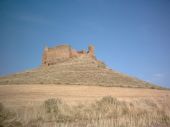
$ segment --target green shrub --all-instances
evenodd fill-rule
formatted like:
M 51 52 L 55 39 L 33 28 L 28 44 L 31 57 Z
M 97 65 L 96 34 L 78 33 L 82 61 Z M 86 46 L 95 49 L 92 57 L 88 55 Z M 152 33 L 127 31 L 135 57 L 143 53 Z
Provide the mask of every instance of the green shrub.
M 47 113 L 59 113 L 60 112 L 59 107 L 62 103 L 63 102 L 59 99 L 57 99 L 51 98 L 53 99 L 49 99 L 44 102 L 45 109 Z
M 114 105 L 112 104 L 117 105 L 120 103 L 117 99 L 110 96 L 106 96 L 104 97 L 99 101 L 97 101 L 98 104 L 107 105 Z
M 22 123 L 16 120 L 16 114 L 13 112 L 12 112 L 5 108 L 3 104 L 1 102 L 0 105 L 0 127 L 22 127 Z
M 104 62 L 100 61 L 99 60 L 98 67 L 101 68 L 106 68 L 106 64 Z
M 0 103 L 0 111 L 1 113 L 4 109 L 4 107 L 2 103 Z

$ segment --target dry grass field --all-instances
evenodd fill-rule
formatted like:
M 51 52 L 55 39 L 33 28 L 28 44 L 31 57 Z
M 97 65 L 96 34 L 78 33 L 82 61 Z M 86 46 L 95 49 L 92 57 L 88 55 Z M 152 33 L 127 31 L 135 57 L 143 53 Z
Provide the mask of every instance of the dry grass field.
M 0 127 L 170 127 L 170 91 L 164 90 L 137 88 L 106 87 L 96 86 L 65 85 L 27 85 L 21 84 L 23 85 L 0 85 Z
M 131 88 L 111 87 L 90 86 L 72 85 L 34 85 L 36 84 L 29 85 L 25 85 L 21 84 L 23 85 L 0 85 L 0 101 L 6 105 L 9 106 L 29 106 L 42 103 L 45 99 L 46 100 L 50 98 L 60 98 L 66 102 L 70 104 L 89 103 L 100 99 L 105 96 L 110 96 L 115 97 L 122 100 L 131 100 L 143 98 L 152 99 L 157 99 L 165 97 L 170 97 L 170 91 L 168 90 L 147 89 L 143 88 Z

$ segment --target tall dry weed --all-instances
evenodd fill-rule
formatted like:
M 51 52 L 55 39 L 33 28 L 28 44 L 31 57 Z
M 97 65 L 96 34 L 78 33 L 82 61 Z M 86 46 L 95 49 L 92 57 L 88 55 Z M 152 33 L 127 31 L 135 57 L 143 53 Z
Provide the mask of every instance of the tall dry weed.
M 2 126 L 7 127 L 11 125 L 14 127 L 18 126 L 22 127 L 47 127 L 45 126 L 52 127 L 166 127 L 170 126 L 170 113 L 169 115 L 170 108 L 170 104 L 167 97 L 162 103 L 155 102 L 157 101 L 143 99 L 131 102 L 119 101 L 118 99 L 108 96 L 91 104 L 85 105 L 80 104 L 80 105 L 71 106 L 65 103 L 60 99 L 49 99 L 45 101 L 42 105 L 38 106 L 29 107 L 21 108 L 17 110 L 13 110 L 14 115 L 10 115 L 12 118 L 3 117 L 10 113 L 0 104 L 0 120 Z M 14 123 L 10 123 L 10 119 L 16 119 Z M 5 123 L 5 121 L 8 121 L 8 124 Z

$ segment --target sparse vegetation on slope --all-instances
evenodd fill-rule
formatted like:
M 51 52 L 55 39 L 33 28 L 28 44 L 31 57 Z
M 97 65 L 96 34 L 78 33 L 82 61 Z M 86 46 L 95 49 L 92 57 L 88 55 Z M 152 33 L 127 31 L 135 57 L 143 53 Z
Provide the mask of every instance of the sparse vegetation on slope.
M 62 100 L 58 99 L 50 99 L 45 101 L 41 106 L 36 107 L 26 107 L 19 110 L 13 109 L 14 115 L 13 114 L 9 120 L 9 118 L 3 119 L 5 115 L 4 116 L 4 108 L 1 108 L 0 113 L 1 126 L 8 127 L 16 127 L 20 126 L 29 127 L 44 127 L 48 126 L 53 127 L 160 127 L 170 127 L 170 103 L 166 97 L 163 103 L 158 103 L 151 100 L 139 100 L 131 102 L 126 102 L 117 100 L 116 98 L 112 98 L 111 96 L 107 96 L 91 104 L 87 105 L 83 105 L 81 104 L 73 106 L 66 104 Z M 9 111 L 5 111 L 8 114 Z M 13 118 L 13 124 L 11 121 Z
M 58 64 L 45 67 L 40 67 L 36 69 L 4 77 L 0 77 L 0 84 L 56 84 L 85 85 L 89 85 L 110 86 L 129 87 L 144 88 L 161 88 L 143 81 L 136 78 L 130 77 L 126 75 L 120 73 L 107 68 L 105 64 L 103 62 L 97 61 L 93 59 L 87 58 L 73 58 L 64 62 L 58 63 Z

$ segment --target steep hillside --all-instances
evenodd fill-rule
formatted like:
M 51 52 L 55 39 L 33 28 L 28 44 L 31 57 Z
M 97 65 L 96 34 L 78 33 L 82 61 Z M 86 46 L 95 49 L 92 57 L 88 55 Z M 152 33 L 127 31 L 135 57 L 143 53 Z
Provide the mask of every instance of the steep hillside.
M 89 85 L 108 86 L 118 86 L 125 87 L 156 88 L 160 88 L 160 87 L 150 84 L 146 82 L 133 77 L 128 76 L 118 72 L 112 70 L 107 68 L 102 62 L 86 57 L 80 58 L 82 57 L 78 58 L 71 58 L 63 62 L 63 61 L 57 64 L 49 66 L 42 66 L 36 69 L 30 70 L 20 73 L 15 74 L 0 78 L 0 84 L 65 84 L 72 85 L 70 84 L 79 85 Z

